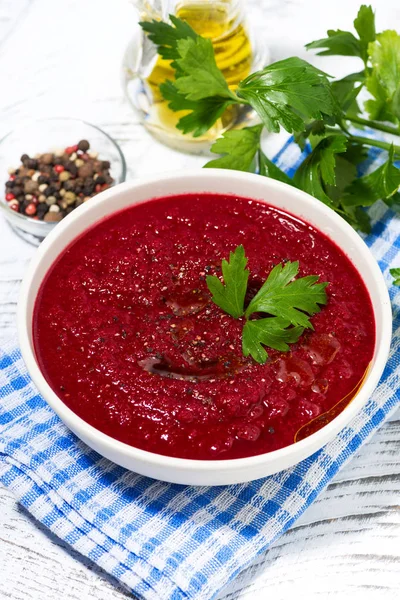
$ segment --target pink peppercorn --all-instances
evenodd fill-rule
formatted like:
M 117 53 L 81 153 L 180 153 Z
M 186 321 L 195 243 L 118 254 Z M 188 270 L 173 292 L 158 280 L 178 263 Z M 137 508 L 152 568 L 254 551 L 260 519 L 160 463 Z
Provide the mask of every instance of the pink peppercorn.
M 25 210 L 25 214 L 31 216 L 35 215 L 36 213 L 36 208 L 35 204 L 31 202 L 31 203 L 26 206 Z
M 5 196 L 6 201 L 8 202 L 14 199 L 15 199 L 15 198 L 14 194 L 9 192 Z
M 54 167 L 54 171 L 58 173 L 60 173 L 64 171 L 65 170 L 63 165 L 55 165 Z

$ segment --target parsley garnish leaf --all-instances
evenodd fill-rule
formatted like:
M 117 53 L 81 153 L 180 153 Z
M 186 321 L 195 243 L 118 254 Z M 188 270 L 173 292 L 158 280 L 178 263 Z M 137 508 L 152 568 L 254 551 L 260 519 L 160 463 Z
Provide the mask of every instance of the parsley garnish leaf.
M 298 261 L 293 262 L 289 261 L 283 265 L 279 264 L 273 268 L 264 284 L 250 303 L 245 312 L 246 318 L 255 313 L 265 313 L 285 319 L 289 324 L 302 326 L 304 328 L 313 328 L 308 317 L 320 311 L 320 305 L 326 304 L 327 300 L 325 289 L 329 283 L 317 283 L 319 277 L 313 275 L 294 279 L 300 269 Z
M 284 319 L 277 317 L 271 317 L 262 319 L 246 321 L 243 330 L 242 346 L 244 357 L 251 355 L 254 360 L 263 365 L 268 357 L 268 354 L 263 346 L 275 349 L 279 351 L 285 352 L 289 350 L 288 344 L 297 342 L 304 330 L 304 327 L 296 327 L 290 326 L 290 322 Z
M 206 280 L 208 288 L 212 294 L 212 301 L 223 310 L 235 318 L 241 317 L 244 312 L 244 302 L 249 274 L 249 270 L 246 269 L 247 261 L 243 245 L 239 245 L 234 252 L 230 252 L 229 263 L 226 259 L 222 260 L 222 272 L 225 284 L 224 286 L 217 276 L 207 276 Z
M 393 281 L 393 285 L 400 286 L 400 268 L 391 268 L 390 271 L 390 273 L 394 279 Z
M 263 345 L 281 351 L 289 351 L 288 343 L 296 343 L 305 328 L 313 328 L 309 317 L 320 311 L 320 305 L 326 304 L 327 298 L 325 289 L 328 283 L 317 283 L 319 277 L 314 275 L 294 279 L 299 270 L 299 262 L 288 262 L 274 267 L 261 288 L 244 311 L 244 304 L 249 274 L 244 248 L 241 244 L 230 254 L 229 261 L 222 260 L 222 270 L 224 285 L 217 276 L 207 276 L 207 283 L 213 302 L 223 310 L 235 318 L 245 317 L 242 344 L 244 357 L 250 355 L 259 363 L 264 363 L 268 355 Z M 251 315 L 255 313 L 266 313 L 269 317 L 250 320 Z
M 279 132 L 281 125 L 289 132 L 299 131 L 303 129 L 307 120 L 312 118 L 321 119 L 325 116 L 331 117 L 335 114 L 337 109 L 326 74 L 300 58 L 292 57 L 272 64 L 261 71 L 252 74 L 240 83 L 237 90 L 238 97 L 248 102 L 256 111 L 269 131 Z

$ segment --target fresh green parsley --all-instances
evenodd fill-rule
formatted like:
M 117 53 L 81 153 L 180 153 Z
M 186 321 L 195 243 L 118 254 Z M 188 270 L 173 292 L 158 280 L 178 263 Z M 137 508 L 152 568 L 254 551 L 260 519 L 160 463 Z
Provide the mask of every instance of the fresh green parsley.
M 268 354 L 264 347 L 265 346 L 284 352 L 290 351 L 289 343 L 296 343 L 303 332 L 304 328 L 299 326 L 295 327 L 290 327 L 290 322 L 278 317 L 270 317 L 257 320 L 247 320 L 244 325 L 243 329 L 242 346 L 244 357 L 251 355 L 254 360 L 260 364 L 264 364 L 268 358 Z
M 393 282 L 394 285 L 399 286 L 400 286 L 400 268 L 391 268 L 390 271 L 390 273 L 394 279 Z
M 343 200 L 344 206 L 370 206 L 379 199 L 384 199 L 390 206 L 391 198 L 396 195 L 400 185 L 400 170 L 394 164 L 394 150 L 392 145 L 389 151 L 388 160 L 374 171 L 364 176 L 354 180 L 351 185 L 346 188 L 345 195 Z
M 222 156 L 216 159 L 210 161 L 203 166 L 206 168 L 214 168 L 233 169 L 241 171 L 253 172 L 258 171 L 260 175 L 266 176 L 281 181 L 290 185 L 295 186 L 294 181 L 282 170 L 265 156 L 261 149 L 261 135 L 263 128 L 262 124 L 237 130 L 231 130 L 224 133 L 212 146 L 211 151 Z
M 217 276 L 207 276 L 206 281 L 209 289 L 212 295 L 213 302 L 223 310 L 235 318 L 241 317 L 244 312 L 244 303 L 249 274 L 249 270 L 246 269 L 247 261 L 245 254 L 244 248 L 241 244 L 235 251 L 230 253 L 229 262 L 225 258 L 222 262 L 222 273 L 225 285 L 224 286 Z
M 336 108 L 334 99 L 327 76 L 321 71 L 300 58 L 292 57 L 272 64 L 260 71 L 252 74 L 240 83 L 237 90 L 237 96 L 246 101 L 255 109 L 267 129 L 274 132 L 279 132 L 281 126 L 291 133 L 303 129 L 309 119 L 321 119 L 325 117 L 332 117 L 335 113 Z
M 278 317 L 288 322 L 292 325 L 299 325 L 305 328 L 313 328 L 308 317 L 320 312 L 319 305 L 324 305 L 327 301 L 325 289 L 329 283 L 317 283 L 319 277 L 313 275 L 295 279 L 299 271 L 299 261 L 289 262 L 279 264 L 274 267 L 258 292 L 249 304 L 245 312 L 246 319 L 255 313 L 266 313 Z
M 400 212 L 400 171 L 399 167 L 400 145 L 392 144 L 368 133 L 372 130 L 400 136 L 400 34 L 391 30 L 376 32 L 374 12 L 370 5 L 362 5 L 353 23 L 354 30 L 329 30 L 326 37 L 310 43 L 306 47 L 323 55 L 352 56 L 360 59 L 359 69 L 336 81 L 301 58 L 291 57 L 272 64 L 242 80 L 235 91 L 230 89 L 216 63 L 211 41 L 200 36 L 186 23 L 171 15 L 169 23 L 154 21 L 141 24 L 163 58 L 171 61 L 175 79 L 161 83 L 160 90 L 172 110 L 188 112 L 179 119 L 177 126 L 183 133 L 198 136 L 205 134 L 231 105 L 248 105 L 257 112 L 262 125 L 227 132 L 212 146 L 211 151 L 220 156 L 206 163 L 206 167 L 232 169 L 257 173 L 295 186 L 309 193 L 333 209 L 357 229 L 366 233 L 370 231 L 369 215 L 364 209 L 380 199 L 394 210 Z M 282 127 L 292 133 L 301 150 L 310 150 L 292 180 L 264 154 L 261 143 L 262 129 L 275 132 Z M 366 156 L 369 148 L 374 146 L 387 151 L 387 161 L 372 173 L 358 178 L 359 168 Z M 360 92 L 370 95 L 362 105 Z M 353 128 L 365 128 L 359 135 Z
M 365 106 L 371 119 L 376 119 L 382 121 L 389 121 L 397 124 L 400 117 L 400 35 L 393 30 L 388 30 L 378 35 L 376 40 L 368 48 L 372 68 L 367 77 L 366 82 L 366 87 L 374 99 L 367 100 Z
M 300 189 L 302 189 L 323 202 L 329 206 L 333 206 L 333 201 L 327 190 L 327 186 L 335 186 L 336 182 L 336 155 L 345 153 L 347 148 L 347 138 L 343 135 L 331 135 L 323 138 L 301 164 L 295 174 L 294 181 Z
M 318 52 L 319 55 L 329 55 L 356 56 L 362 58 L 366 65 L 368 58 L 368 44 L 376 39 L 375 26 L 375 16 L 371 6 L 362 5 L 354 22 L 354 27 L 359 37 L 357 38 L 352 32 L 340 30 L 328 30 L 327 35 L 329 37 L 317 40 L 306 45 L 306 49 L 323 49 Z
M 229 88 L 221 72 L 217 67 L 211 40 L 199 36 L 188 24 L 170 14 L 171 25 L 161 21 L 154 21 L 140 23 L 144 31 L 148 32 L 149 39 L 156 44 L 158 53 L 163 58 L 172 61 L 171 65 L 175 71 L 175 82 L 168 80 L 160 85 L 161 94 L 169 102 L 168 106 L 174 111 L 188 110 L 192 111 L 180 119 L 176 127 L 184 133 L 191 133 L 196 137 L 200 136 L 210 129 L 230 105 L 241 102 Z
M 285 352 L 289 350 L 289 344 L 297 342 L 305 328 L 314 329 L 309 318 L 319 312 L 321 306 L 327 303 L 326 287 L 329 283 L 317 283 L 320 277 L 314 275 L 298 278 L 299 266 L 298 261 L 275 265 L 259 291 L 245 309 L 245 299 L 249 275 L 244 248 L 241 244 L 230 255 L 229 260 L 222 260 L 222 272 L 224 283 L 216 276 L 208 276 L 206 281 L 214 303 L 224 311 L 236 319 L 244 318 L 242 345 L 244 357 L 251 355 L 256 362 L 263 364 L 269 358 L 264 346 Z M 265 318 L 251 319 L 255 313 L 269 315 Z

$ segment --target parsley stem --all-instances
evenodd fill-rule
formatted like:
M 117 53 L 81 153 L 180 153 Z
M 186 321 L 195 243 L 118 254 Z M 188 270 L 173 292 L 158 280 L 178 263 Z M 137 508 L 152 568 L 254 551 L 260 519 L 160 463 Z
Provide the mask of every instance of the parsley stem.
M 392 146 L 391 143 L 364 137 L 356 136 L 351 135 L 350 137 L 351 141 L 356 142 L 360 144 L 366 144 L 364 145 L 380 148 L 386 150 L 390 150 Z M 400 155 L 400 146 L 393 145 L 394 152 Z
M 344 118 L 348 121 L 375 129 L 381 131 L 391 134 L 400 135 L 400 128 L 389 126 L 375 121 L 364 119 L 360 117 L 346 114 Z

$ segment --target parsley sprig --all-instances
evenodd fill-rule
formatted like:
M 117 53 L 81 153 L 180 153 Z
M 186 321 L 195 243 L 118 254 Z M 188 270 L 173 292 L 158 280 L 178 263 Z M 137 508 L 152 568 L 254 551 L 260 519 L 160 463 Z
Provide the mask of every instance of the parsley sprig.
M 215 275 L 207 276 L 206 281 L 214 303 L 224 311 L 236 319 L 244 318 L 242 346 L 244 356 L 252 356 L 254 360 L 261 364 L 265 363 L 269 355 L 264 346 L 284 352 L 289 351 L 289 344 L 297 342 L 305 328 L 314 329 L 309 318 L 319 312 L 321 306 L 327 303 L 326 287 L 328 283 L 317 283 L 320 277 L 314 275 L 298 278 L 299 266 L 298 261 L 275 265 L 261 288 L 245 309 L 245 300 L 249 276 L 244 248 L 241 244 L 230 255 L 229 260 L 222 260 L 222 272 L 224 283 Z M 256 314 L 269 315 L 263 318 L 250 318 Z
M 225 132 L 223 137 L 215 142 L 211 150 L 220 157 L 208 162 L 205 166 L 254 172 L 288 183 L 306 191 L 333 209 L 360 231 L 370 232 L 369 217 L 364 208 L 382 198 L 394 211 L 400 211 L 400 171 L 395 162 L 400 159 L 400 146 L 356 132 L 354 126 L 400 136 L 400 34 L 391 30 L 376 33 L 374 12 L 370 6 L 362 5 L 354 21 L 354 31 L 329 30 L 326 37 L 305 46 L 321 55 L 353 56 L 360 59 L 360 69 L 339 80 L 335 80 L 299 57 L 288 58 L 272 64 L 242 80 L 235 91 L 230 89 L 216 63 L 211 41 L 200 36 L 186 23 L 175 17 L 170 17 L 171 24 L 153 21 L 140 24 L 157 46 L 160 55 L 171 62 L 175 75 L 174 81 L 165 81 L 159 89 L 173 111 L 190 111 L 179 120 L 177 126 L 182 132 L 200 136 L 210 129 L 230 105 L 250 105 L 258 114 L 263 125 Z M 298 144 L 311 150 L 292 180 L 266 157 L 261 148 L 262 129 L 277 132 L 282 127 L 294 135 Z M 368 175 L 358 178 L 359 167 L 367 155 L 368 148 L 373 146 L 386 150 L 388 154 L 385 163 Z M 358 95 L 364 90 L 369 96 L 361 109 Z

